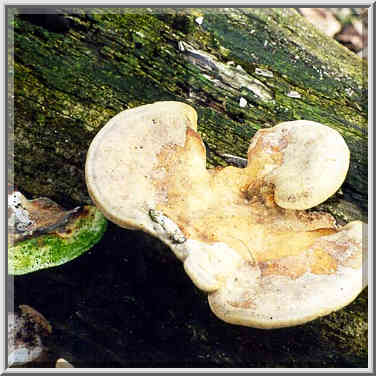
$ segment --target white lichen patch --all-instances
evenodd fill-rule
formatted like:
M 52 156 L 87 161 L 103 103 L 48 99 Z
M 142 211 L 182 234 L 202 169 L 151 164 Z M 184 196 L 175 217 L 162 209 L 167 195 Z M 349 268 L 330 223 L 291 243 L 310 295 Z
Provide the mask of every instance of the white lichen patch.
M 34 223 L 31 219 L 27 210 L 23 207 L 22 202 L 24 198 L 20 192 L 16 191 L 8 195 L 8 207 L 11 211 L 12 214 L 9 218 L 9 225 L 19 232 L 29 232 L 30 228 Z
M 269 89 L 260 81 L 256 79 L 251 76 L 239 65 L 234 68 L 230 66 L 217 62 L 217 67 L 218 73 L 224 83 L 233 88 L 237 90 L 243 88 L 247 89 L 262 100 L 268 101 L 272 99 L 272 95 Z
M 228 163 L 237 167 L 242 168 L 246 167 L 248 162 L 249 161 L 245 158 L 240 157 L 229 154 L 220 154 Z
M 203 51 L 195 49 L 190 45 L 184 41 L 180 41 L 180 52 L 184 50 L 184 54 L 187 60 L 198 67 L 201 71 L 203 76 L 217 86 L 222 88 L 237 95 L 239 90 L 243 88 L 249 90 L 252 94 L 265 101 L 268 101 L 272 99 L 271 91 L 259 80 L 251 76 L 239 65 L 234 66 L 234 62 L 229 62 L 226 64 L 219 62 L 216 57 Z M 268 73 L 264 73 L 269 77 L 273 77 L 272 71 Z
M 138 31 L 135 33 L 135 34 L 140 37 L 143 38 L 145 38 L 145 36 L 142 32 Z
M 247 74 L 247 73 L 241 65 L 236 65 L 236 69 L 242 73 L 243 74 Z
M 150 208 L 149 212 L 150 218 L 163 229 L 164 233 L 163 235 L 169 239 L 174 243 L 178 243 L 179 244 L 183 243 L 187 240 L 184 235 L 176 223 L 169 218 L 161 212 Z M 159 228 L 154 228 L 157 230 Z
M 272 78 L 273 76 L 273 72 L 263 69 L 259 68 L 256 68 L 255 70 L 255 74 L 260 75 L 266 77 Z
M 346 88 L 345 91 L 347 95 L 352 96 L 354 93 L 354 91 L 350 88 Z
M 247 106 L 247 100 L 245 98 L 241 97 L 239 101 L 239 105 L 242 109 L 243 108 Z
M 296 91 L 289 91 L 287 94 L 288 97 L 293 98 L 301 98 L 301 94 Z
M 178 43 L 178 47 L 179 51 L 183 52 L 184 51 L 185 51 L 184 45 L 180 40 Z
M 266 86 L 255 80 L 255 81 L 248 85 L 246 87 L 251 90 L 254 94 L 264 100 L 270 100 L 272 99 L 272 95 L 270 93 L 266 88 Z
M 199 25 L 201 25 L 203 22 L 204 18 L 202 16 L 198 16 L 200 17 L 195 18 L 195 22 Z

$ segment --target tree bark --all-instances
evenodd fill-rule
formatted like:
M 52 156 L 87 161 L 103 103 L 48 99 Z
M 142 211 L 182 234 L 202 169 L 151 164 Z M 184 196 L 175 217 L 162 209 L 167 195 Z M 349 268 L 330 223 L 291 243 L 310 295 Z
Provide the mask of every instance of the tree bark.
M 250 139 L 258 128 L 273 126 L 282 121 L 301 119 L 314 120 L 335 128 L 343 135 L 351 150 L 351 166 L 341 194 L 331 204 L 337 218 L 367 215 L 367 68 L 360 58 L 333 40 L 320 33 L 292 9 L 238 9 L 124 9 L 108 11 L 99 9 L 72 9 L 66 17 L 70 26 L 69 32 L 56 33 L 38 25 L 32 18 L 25 20 L 17 16 L 14 20 L 14 178 L 17 186 L 32 195 L 44 195 L 59 201 L 81 204 L 89 201 L 85 186 L 83 169 L 88 145 L 99 129 L 115 114 L 125 109 L 160 100 L 176 100 L 190 103 L 199 113 L 199 130 L 208 150 L 208 167 L 228 164 L 222 155 L 230 154 L 245 158 Z M 244 108 L 238 105 L 242 96 L 248 102 Z M 194 20 L 199 16 L 204 17 L 201 25 Z
M 162 100 L 183 101 L 193 106 L 198 112 L 198 129 L 207 148 L 207 167 L 224 166 L 229 163 L 223 153 L 245 158 L 250 140 L 258 129 L 273 126 L 283 121 L 302 119 L 317 121 L 338 130 L 347 142 L 351 152 L 350 170 L 342 189 L 319 208 L 331 212 L 341 224 L 356 219 L 367 220 L 367 65 L 356 55 L 318 31 L 293 9 L 238 8 L 234 9 L 65 9 L 61 11 L 64 21 L 43 17 L 20 17 L 15 9 L 8 9 L 9 25 L 9 83 L 10 87 L 9 104 L 15 108 L 9 116 L 9 179 L 29 198 L 45 196 L 68 208 L 91 203 L 85 186 L 84 171 L 86 152 L 91 141 L 102 126 L 118 112 L 144 104 Z M 340 343 L 336 348 L 337 366 L 347 366 L 341 356 L 342 350 L 353 367 L 365 366 L 367 350 L 367 300 L 364 292 L 357 305 L 307 326 L 304 333 L 318 333 L 326 344 Z M 270 366 L 304 366 L 306 361 L 265 363 Z M 326 358 L 316 367 L 330 367 L 330 358 Z M 269 352 L 267 344 L 259 353 Z M 232 330 L 220 323 L 222 330 Z M 61 21 L 61 27 L 50 26 Z

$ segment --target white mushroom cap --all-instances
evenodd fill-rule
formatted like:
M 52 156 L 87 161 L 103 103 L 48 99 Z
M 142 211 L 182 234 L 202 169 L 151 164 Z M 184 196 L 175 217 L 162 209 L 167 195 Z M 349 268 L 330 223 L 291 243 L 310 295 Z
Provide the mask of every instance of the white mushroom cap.
M 166 171 L 162 168 L 156 168 L 158 154 L 162 151 L 164 146 L 184 145 L 186 137 L 186 127 L 194 128 L 197 123 L 197 114 L 190 106 L 177 102 L 159 102 L 151 105 L 146 105 L 121 112 L 110 120 L 98 133 L 90 145 L 87 156 L 86 169 L 86 181 L 90 196 L 98 207 L 108 219 L 123 227 L 131 229 L 140 228 L 154 233 L 150 225 L 149 209 L 155 207 L 157 201 L 165 199 L 163 190 L 157 191 L 153 186 L 153 179 L 162 179 Z
M 142 230 L 155 236 L 167 244 L 184 265 L 184 269 L 197 287 L 208 293 L 210 306 L 217 316 L 230 323 L 266 328 L 274 328 L 299 324 L 337 309 L 348 303 L 360 293 L 364 285 L 362 274 L 362 224 L 356 221 L 339 230 L 332 215 L 316 212 L 306 212 L 289 207 L 306 208 L 321 202 L 339 188 L 348 169 L 349 153 L 346 145 L 338 133 L 320 124 L 301 121 L 284 123 L 272 128 L 258 131 L 249 147 L 247 168 L 206 169 L 205 147 L 197 131 L 197 114 L 189 105 L 176 102 L 158 102 L 122 112 L 107 123 L 93 140 L 88 152 L 86 164 L 86 178 L 89 194 L 105 216 L 122 227 Z
M 316 122 L 304 120 L 282 122 L 271 129 L 261 130 L 256 134 L 249 148 L 249 158 L 252 162 L 252 155 L 256 143 L 262 141 L 271 152 L 277 147 L 282 154 L 281 159 L 267 166 L 264 171 L 265 180 L 275 185 L 274 199 L 279 206 L 288 209 L 308 209 L 322 203 L 339 189 L 345 179 L 349 167 L 350 157 L 350 152 L 342 136 L 335 130 Z
M 352 302 L 367 284 L 367 280 L 362 275 L 362 270 L 366 270 L 366 266 L 359 249 L 362 249 L 362 224 L 359 220 L 345 226 L 338 232 L 328 236 L 321 237 L 299 255 L 289 256 L 256 264 L 242 263 L 218 290 L 209 295 L 209 303 L 212 310 L 217 316 L 228 323 L 244 325 L 267 329 L 285 327 L 301 324 L 339 309 Z M 324 258 L 326 263 L 332 264 L 329 268 L 324 266 L 320 259 Z

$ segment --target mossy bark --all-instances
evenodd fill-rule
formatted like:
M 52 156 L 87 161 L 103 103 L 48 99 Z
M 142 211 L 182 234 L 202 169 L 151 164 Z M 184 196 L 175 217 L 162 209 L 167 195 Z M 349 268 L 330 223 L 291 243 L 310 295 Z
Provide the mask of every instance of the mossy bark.
M 317 121 L 335 128 L 343 135 L 351 150 L 351 164 L 349 173 L 343 188 L 344 199 L 358 205 L 359 213 L 366 214 L 367 202 L 367 68 L 359 57 L 317 31 L 292 9 L 252 9 L 240 8 L 231 10 L 217 9 L 123 9 L 119 10 L 71 9 L 68 17 L 71 25 L 70 31 L 64 34 L 52 32 L 17 17 L 11 21 L 14 31 L 14 79 L 15 183 L 30 194 L 46 195 L 60 201 L 69 199 L 77 203 L 88 202 L 83 173 L 86 151 L 91 140 L 97 132 L 113 115 L 125 109 L 160 100 L 177 100 L 190 103 L 199 113 L 199 130 L 208 148 L 208 167 L 227 164 L 220 154 L 227 153 L 244 157 L 251 138 L 258 128 L 272 126 L 284 120 L 307 119 Z M 248 100 L 245 109 L 239 106 L 240 96 Z M 205 18 L 200 26 L 194 21 L 199 14 Z
M 14 90 L 9 97 L 10 104 L 14 105 L 14 114 L 9 116 L 14 129 L 9 138 L 15 145 L 9 148 L 10 161 L 14 157 L 14 174 L 9 177 L 28 198 L 46 196 L 66 207 L 90 203 L 84 180 L 84 166 L 87 149 L 95 134 L 112 116 L 125 109 L 161 100 L 177 100 L 190 104 L 199 112 L 198 129 L 207 147 L 207 167 L 227 165 L 222 153 L 245 157 L 250 139 L 259 128 L 272 126 L 282 121 L 304 119 L 317 121 L 337 129 L 344 137 L 351 151 L 350 170 L 341 191 L 320 208 L 333 212 L 339 222 L 360 219 L 366 220 L 368 200 L 367 189 L 367 65 L 360 58 L 333 40 L 320 33 L 293 9 L 238 8 L 234 9 L 64 9 L 65 18 L 69 20 L 70 30 L 59 34 L 19 16 L 17 10 L 8 8 L 10 45 L 9 52 L 9 81 Z M 363 358 L 366 351 L 366 340 L 361 340 L 357 350 Z M 365 314 L 357 336 L 364 337 L 366 321 Z M 241 96 L 247 101 L 246 108 L 239 105 Z M 201 25 L 195 21 L 198 16 L 204 17 Z M 351 326 L 351 314 L 346 324 Z

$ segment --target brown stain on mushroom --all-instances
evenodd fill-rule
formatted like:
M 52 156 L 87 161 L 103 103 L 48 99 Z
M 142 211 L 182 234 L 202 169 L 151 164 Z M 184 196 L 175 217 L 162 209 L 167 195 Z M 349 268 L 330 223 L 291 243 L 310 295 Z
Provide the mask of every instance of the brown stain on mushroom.
M 254 309 L 256 306 L 252 298 L 246 296 L 244 297 L 240 297 L 240 299 L 236 300 L 229 300 L 227 303 L 233 307 L 235 308 L 248 309 Z
M 281 258 L 271 259 L 267 261 L 263 261 L 259 263 L 259 266 L 263 277 L 274 275 L 279 275 L 286 276 L 292 279 L 296 279 L 307 273 L 311 273 L 316 275 L 323 274 L 332 274 L 336 272 L 338 265 L 336 260 L 324 250 L 320 249 L 309 249 L 303 249 L 299 254 L 286 256 Z
M 336 272 L 337 270 L 337 266 L 338 264 L 336 260 L 323 249 L 315 249 L 313 255 L 313 262 L 311 263 L 310 268 L 311 273 L 318 275 L 321 274 L 332 274 Z

